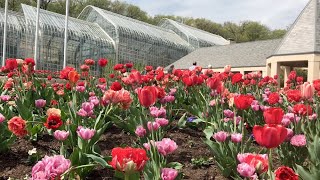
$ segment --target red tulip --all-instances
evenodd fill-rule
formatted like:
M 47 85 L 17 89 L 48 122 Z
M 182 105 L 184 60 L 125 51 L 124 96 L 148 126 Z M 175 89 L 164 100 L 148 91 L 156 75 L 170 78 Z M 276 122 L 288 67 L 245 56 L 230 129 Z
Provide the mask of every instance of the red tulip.
M 301 94 L 300 90 L 288 90 L 286 93 L 287 97 L 290 102 L 298 102 L 300 101 L 302 97 L 301 98 Z
M 94 63 L 94 60 L 90 59 L 86 59 L 85 62 L 85 64 L 89 66 L 94 65 L 95 61 Z
M 110 89 L 115 90 L 113 91 L 118 91 L 122 89 L 122 87 L 120 83 L 116 81 L 112 83 L 110 87 Z
M 157 97 L 158 94 L 156 93 L 158 92 L 156 87 L 152 86 L 144 86 L 144 87 L 138 90 L 138 96 L 140 104 L 145 107 L 148 107 L 154 104 L 155 104 Z
M 134 173 L 140 171 L 142 171 L 146 163 L 147 163 L 148 159 L 145 149 L 126 147 L 128 148 L 122 148 L 116 147 L 118 148 L 113 148 L 111 153 L 112 155 L 112 159 L 109 163 L 115 170 L 129 174 Z
M 98 60 L 98 64 L 100 67 L 104 67 L 108 64 L 108 60 L 103 58 L 102 58 Z
M 78 71 L 70 71 L 68 75 L 68 78 L 71 84 L 73 84 L 78 83 L 76 82 L 80 79 L 80 75 L 76 72 Z
M 55 114 L 51 115 L 49 115 L 47 119 L 46 123 L 43 124 L 49 129 L 58 129 L 63 123 L 60 116 L 59 116 Z
M 280 98 L 279 94 L 276 92 L 271 93 L 268 97 L 268 103 L 271 105 L 277 104 L 279 102 Z
M 235 105 L 237 108 L 237 109 L 242 110 L 248 109 L 251 105 L 251 104 L 254 99 L 255 98 L 251 95 L 245 95 L 241 94 L 241 95 L 234 97 L 234 101 Z
M 297 104 L 293 106 L 293 110 L 295 114 L 302 115 L 312 115 L 313 111 L 310 105 L 298 104 Z
M 282 119 L 284 115 L 284 113 L 283 109 L 282 109 L 278 107 L 274 107 L 270 108 L 264 111 L 263 115 L 264 117 L 265 122 L 268 124 L 281 124 Z
M 242 79 L 243 75 L 241 73 L 237 73 L 233 75 L 232 78 L 232 84 L 235 84 L 243 81 L 243 77 Z
M 7 70 L 11 71 L 17 68 L 18 67 L 18 63 L 17 63 L 16 59 L 9 58 L 11 59 L 6 59 L 5 66 Z
M 263 126 L 261 126 L 255 125 L 253 129 L 253 134 L 255 139 L 258 144 L 267 148 L 275 148 L 279 146 L 285 140 L 287 136 L 287 130 L 284 126 L 280 125 L 271 124 L 267 124 Z

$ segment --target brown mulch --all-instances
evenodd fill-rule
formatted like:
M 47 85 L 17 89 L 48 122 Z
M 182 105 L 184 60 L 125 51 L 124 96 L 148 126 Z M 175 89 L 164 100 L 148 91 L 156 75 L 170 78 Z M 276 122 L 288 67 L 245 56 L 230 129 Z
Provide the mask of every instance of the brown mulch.
M 168 131 L 166 137 L 173 139 L 179 146 L 177 150 L 172 154 L 168 156 L 169 162 L 175 161 L 183 164 L 182 172 L 185 177 L 182 179 L 201 180 L 211 180 L 215 179 L 220 180 L 227 180 L 221 174 L 213 162 L 205 166 L 195 166 L 191 163 L 191 159 L 194 158 L 210 157 L 212 156 L 206 144 L 205 145 L 201 139 L 203 138 L 203 132 L 188 128 L 186 129 L 176 129 Z M 55 140 L 52 136 L 44 135 L 35 142 L 31 142 L 24 139 L 18 139 L 8 153 L 0 154 L 0 180 L 7 180 L 9 177 L 17 179 L 23 179 L 26 175 L 30 175 L 33 164 L 28 164 L 28 151 L 33 148 L 37 148 L 37 152 L 42 156 L 47 155 L 51 155 L 59 152 L 59 142 Z M 102 155 L 110 155 L 112 148 L 119 146 L 130 146 L 134 144 L 135 138 L 116 127 L 110 127 L 107 131 L 101 138 L 98 144 L 100 146 Z M 85 179 L 92 180 L 102 180 L 113 179 L 113 170 L 109 169 L 97 168 Z

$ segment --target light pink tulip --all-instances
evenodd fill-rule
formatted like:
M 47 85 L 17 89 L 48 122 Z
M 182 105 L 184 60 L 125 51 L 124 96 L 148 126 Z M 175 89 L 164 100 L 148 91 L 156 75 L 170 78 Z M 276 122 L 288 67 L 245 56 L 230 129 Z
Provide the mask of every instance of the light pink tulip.
M 148 130 L 151 131 L 156 131 L 160 128 L 160 124 L 156 122 L 150 122 L 150 120 L 147 124 Z
M 228 133 L 224 131 L 220 131 L 216 133 L 213 135 L 213 137 L 214 139 L 219 142 L 223 142 L 227 139 L 228 135 Z
M 302 97 L 304 97 L 306 99 L 311 99 L 313 97 L 314 93 L 314 89 L 313 84 L 311 84 L 307 82 L 304 83 L 304 84 L 300 86 L 300 89 Z
M 170 121 L 164 118 L 156 118 L 155 121 L 162 127 L 168 125 L 169 122 Z
M 155 142 L 155 144 L 160 154 L 162 154 L 164 156 L 173 152 L 178 148 L 177 144 L 174 142 L 176 141 L 174 141 L 169 138 L 164 138 L 160 141 Z
M 236 134 L 231 134 L 231 141 L 235 143 L 238 143 L 242 141 L 242 134 L 240 133 L 234 133 Z
M 78 136 L 82 138 L 84 140 L 88 140 L 92 138 L 95 134 L 95 130 L 94 129 L 84 128 L 80 126 L 79 126 L 77 130 L 77 132 Z
M 231 65 L 226 65 L 224 68 L 224 72 L 227 73 L 229 73 L 231 70 Z
M 154 107 L 151 107 L 149 108 L 151 116 L 155 117 L 156 118 L 165 118 L 166 116 L 166 112 L 165 108 L 161 107 L 159 110 L 158 108 L 153 106 Z
M 61 155 L 57 155 L 50 157 L 46 156 L 40 161 L 36 164 L 34 166 L 32 169 L 32 180 L 36 180 L 51 179 L 60 178 L 60 174 L 61 175 L 69 169 L 71 165 L 71 161 L 67 159 L 66 159 Z
M 69 134 L 69 132 L 61 130 L 57 130 L 54 132 L 54 136 L 57 140 L 62 141 L 66 140 L 68 138 Z
M 303 134 L 299 135 L 294 135 L 291 139 L 290 141 L 291 145 L 299 147 L 303 147 L 306 146 L 306 142 L 307 143 L 305 135 L 301 135 Z
M 242 164 L 238 164 L 237 169 L 238 172 L 241 176 L 246 177 L 250 177 L 254 174 L 256 169 L 253 167 L 246 163 L 240 163 Z

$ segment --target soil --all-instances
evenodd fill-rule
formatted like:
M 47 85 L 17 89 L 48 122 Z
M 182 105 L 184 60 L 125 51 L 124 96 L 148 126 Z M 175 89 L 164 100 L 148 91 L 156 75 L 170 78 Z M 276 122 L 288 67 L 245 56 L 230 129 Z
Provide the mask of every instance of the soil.
M 169 130 L 166 136 L 176 141 L 179 147 L 174 153 L 168 156 L 169 162 L 175 161 L 183 164 L 182 172 L 185 177 L 182 179 L 201 180 L 228 180 L 223 177 L 217 168 L 217 166 L 212 162 L 203 166 L 194 166 L 191 162 L 191 158 L 208 158 L 212 156 L 207 145 L 200 139 L 204 137 L 202 132 L 194 129 L 187 128 L 185 129 L 177 129 Z M 32 166 L 35 164 L 29 164 L 27 160 L 28 158 L 28 151 L 34 148 L 37 148 L 37 152 L 42 156 L 55 154 L 55 152 L 59 152 L 59 142 L 49 135 L 45 135 L 38 138 L 37 142 L 31 142 L 25 139 L 18 139 L 8 152 L 4 154 L 0 154 L 0 180 L 7 180 L 9 177 L 17 179 L 21 179 L 31 174 Z M 98 145 L 100 146 L 102 155 L 110 155 L 112 148 L 119 146 L 129 146 L 133 144 L 136 138 L 115 127 L 110 127 L 101 138 Z M 97 168 L 85 179 L 90 180 L 104 180 L 113 179 L 113 169 L 105 169 L 101 168 Z

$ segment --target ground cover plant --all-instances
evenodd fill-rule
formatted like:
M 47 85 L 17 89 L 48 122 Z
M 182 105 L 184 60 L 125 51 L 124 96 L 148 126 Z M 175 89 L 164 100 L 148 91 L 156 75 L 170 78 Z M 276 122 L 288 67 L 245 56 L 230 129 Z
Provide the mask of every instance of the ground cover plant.
M 193 71 L 175 69 L 170 73 L 166 73 L 163 67 L 147 66 L 143 69 L 137 68 L 131 63 L 111 65 L 107 59 L 92 60 L 87 58 L 79 71 L 69 66 L 59 72 L 35 71 L 33 58 L 22 59 L 7 59 L 5 66 L 1 68 L 0 123 L 1 138 L 0 145 L 0 179 L 85 179 L 161 179 L 165 180 L 184 179 L 304 179 L 320 179 L 320 144 L 319 102 L 320 80 L 306 82 L 292 70 L 284 88 L 278 88 L 278 77 L 262 77 L 262 73 L 254 72 L 246 74 L 232 73 L 232 67 L 226 66 L 223 73 L 197 67 Z M 89 70 L 97 62 L 103 73 L 97 77 Z

